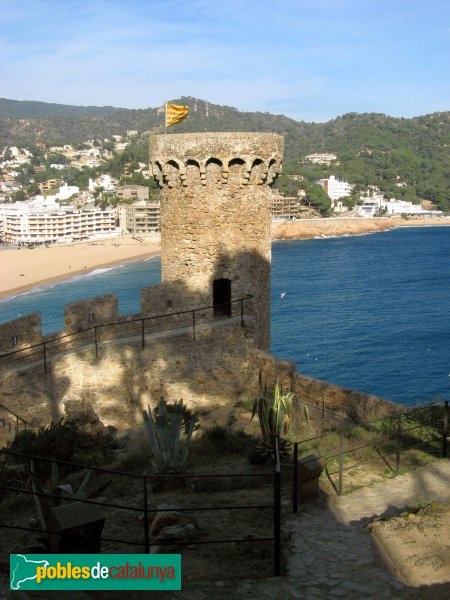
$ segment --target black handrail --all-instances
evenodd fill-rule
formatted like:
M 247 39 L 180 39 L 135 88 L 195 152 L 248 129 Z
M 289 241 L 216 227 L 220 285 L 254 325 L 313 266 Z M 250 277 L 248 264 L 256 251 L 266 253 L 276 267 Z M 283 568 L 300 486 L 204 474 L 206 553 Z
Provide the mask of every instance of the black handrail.
M 177 479 L 248 477 L 271 478 L 273 482 L 274 494 L 274 502 L 269 504 L 256 504 L 216 506 L 196 506 L 188 508 L 177 508 L 177 512 L 191 512 L 229 510 L 255 510 L 268 509 L 273 510 L 274 532 L 272 537 L 255 537 L 226 539 L 177 541 L 175 545 L 180 546 L 204 544 L 245 543 L 274 542 L 274 575 L 280 575 L 281 537 L 281 473 L 277 438 L 275 442 L 276 452 L 275 463 L 273 472 L 249 473 L 212 473 L 169 475 L 160 475 L 136 474 L 110 469 L 19 452 L 0 448 L 0 453 L 21 458 L 58 464 L 80 469 L 89 469 L 117 476 L 122 476 L 142 480 L 143 498 L 143 506 L 117 504 L 89 499 L 75 499 L 79 502 L 112 508 L 138 512 L 144 515 L 143 522 L 144 540 L 123 540 L 101 537 L 101 541 L 127 544 L 144 547 L 147 554 L 151 546 L 173 546 L 174 542 L 160 542 L 152 541 L 149 534 L 148 519 L 149 513 L 171 512 L 172 508 L 149 508 L 147 486 L 148 480 Z M 41 492 L 9 486 L 0 485 L 0 490 L 61 500 L 61 496 L 45 492 Z M 0 528 L 14 529 L 26 531 L 53 533 L 48 530 L 13 525 L 9 523 L 0 522 Z
M 303 460 L 302 465 L 319 460 L 326 460 L 339 458 L 339 469 L 327 474 L 331 475 L 339 474 L 338 495 L 342 495 L 343 479 L 343 472 L 355 467 L 367 459 L 363 459 L 345 468 L 343 462 L 344 456 L 359 450 L 370 447 L 375 447 L 389 440 L 397 440 L 397 450 L 379 455 L 383 458 L 392 455 L 396 455 L 396 466 L 395 471 L 398 475 L 400 464 L 400 457 L 401 453 L 429 442 L 431 440 L 423 440 L 404 448 L 401 441 L 407 433 L 442 423 L 442 457 L 447 457 L 447 440 L 449 432 L 449 404 L 447 399 L 443 404 L 435 403 L 426 406 L 413 409 L 393 415 L 397 420 L 396 430 L 365 443 L 344 450 L 344 431 L 339 431 L 339 451 L 334 453 L 313 456 L 307 460 Z M 424 423 L 405 428 L 401 427 L 401 419 L 411 413 L 430 408 L 436 408 L 443 405 L 443 417 L 438 419 L 434 418 Z M 324 438 L 334 432 L 329 432 L 318 436 L 297 442 L 285 441 L 293 444 L 294 450 L 293 463 L 287 466 L 293 467 L 293 513 L 298 511 L 298 485 L 299 445 L 314 440 Z M 438 441 L 438 437 L 432 441 Z
M 5 410 L 16 418 L 16 429 L 18 429 L 18 422 L 20 421 L 24 424 L 25 428 L 27 425 L 27 421 L 23 418 L 18 415 L 6 406 L 4 404 L 0 403 L 0 409 L 4 409 Z
M 98 357 L 98 353 L 100 341 L 100 331 L 102 328 L 127 326 L 140 323 L 140 336 L 142 340 L 142 348 L 145 348 L 145 325 L 147 322 L 162 319 L 191 315 L 191 321 L 193 340 L 196 338 L 196 328 L 198 328 L 198 323 L 196 316 L 203 311 L 210 310 L 223 305 L 221 304 L 215 304 L 183 311 L 179 311 L 151 316 L 146 316 L 130 319 L 124 316 L 123 320 L 96 324 L 76 332 L 73 332 L 48 339 L 36 344 L 29 345 L 19 349 L 0 354 L 0 366 L 3 359 L 9 358 L 26 354 L 26 358 L 32 358 L 36 357 L 36 360 L 43 360 L 44 366 L 44 371 L 47 372 L 47 364 L 50 357 L 48 352 L 52 343 L 65 344 L 70 337 L 75 342 L 83 337 L 87 338 L 86 344 L 94 343 L 96 357 Z M 240 325 L 244 328 L 244 303 L 254 297 L 248 293 L 245 297 L 232 300 L 222 304 L 225 306 L 236 304 L 240 305 Z M 120 335 L 116 337 L 112 336 L 108 340 L 120 339 Z M 70 350 L 75 350 L 82 345 L 78 345 Z M 166 331 L 162 327 L 159 331 Z M 187 323 L 184 327 L 189 326 Z

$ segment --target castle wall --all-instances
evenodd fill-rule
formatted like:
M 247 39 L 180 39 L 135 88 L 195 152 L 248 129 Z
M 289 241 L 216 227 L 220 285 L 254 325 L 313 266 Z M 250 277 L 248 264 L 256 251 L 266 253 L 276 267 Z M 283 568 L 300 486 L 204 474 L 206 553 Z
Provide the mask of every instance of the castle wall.
M 40 313 L 34 313 L 16 319 L 0 325 L 0 352 L 12 352 L 28 346 L 40 343 L 42 339 L 41 317 Z
M 40 425 L 59 420 L 64 414 L 64 403 L 68 400 L 90 401 L 103 423 L 123 429 L 142 422 L 142 408 L 155 406 L 162 394 L 169 403 L 182 398 L 187 406 L 201 413 L 223 407 L 229 416 L 240 401 L 252 400 L 259 395 L 259 374 L 261 370 L 269 391 L 279 382 L 283 391 L 292 390 L 299 399 L 322 408 L 323 399 L 328 410 L 334 410 L 359 422 L 369 421 L 379 416 L 392 413 L 398 406 L 373 396 L 313 379 L 297 373 L 295 364 L 255 348 L 252 329 L 234 323 L 222 327 L 199 329 L 194 341 L 190 335 L 169 336 L 147 344 L 144 350 L 139 342 L 122 344 L 100 345 L 97 359 L 94 346 L 68 353 L 49 362 L 47 374 L 44 374 L 42 364 L 19 372 L 11 371 L 2 373 L 0 384 L 1 402 L 21 416 L 32 426 Z
M 92 298 L 82 301 L 66 305 L 64 311 L 64 329 L 66 333 L 77 332 L 96 325 L 110 323 L 118 320 L 119 316 L 118 307 L 118 300 L 116 294 L 111 294 Z
M 25 419 L 32 425 L 47 423 L 64 415 L 64 401 L 71 399 L 89 400 L 104 424 L 123 429 L 142 421 L 142 408 L 156 405 L 162 394 L 170 403 L 182 398 L 189 407 L 205 410 L 222 405 L 231 408 L 239 400 L 253 398 L 257 392 L 258 371 L 255 372 L 252 355 L 246 351 L 254 347 L 252 329 L 236 324 L 230 324 L 222 327 L 198 329 L 195 341 L 188 335 L 169 336 L 148 344 L 143 351 L 139 340 L 134 343 L 100 345 L 97 359 L 94 346 L 68 353 L 49 362 L 48 373 L 44 375 L 42 365 L 19 372 L 4 372 L 0 381 L 0 394 L 3 403 Z

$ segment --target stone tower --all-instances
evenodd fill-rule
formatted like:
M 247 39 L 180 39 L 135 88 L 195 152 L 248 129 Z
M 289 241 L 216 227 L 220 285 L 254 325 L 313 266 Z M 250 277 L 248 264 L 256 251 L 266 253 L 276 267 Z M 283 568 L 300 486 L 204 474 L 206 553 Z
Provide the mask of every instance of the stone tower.
M 225 133 L 174 134 L 153 136 L 150 141 L 150 170 L 161 188 L 162 283 L 181 283 L 186 297 L 186 307 L 214 305 L 221 311 L 228 301 L 242 298 L 249 294 L 253 296 L 252 307 L 249 312 L 246 302 L 246 314 L 252 313 L 255 320 L 256 343 L 261 349 L 270 350 L 270 287 L 271 241 L 270 187 L 281 170 L 283 147 L 283 136 L 269 133 Z

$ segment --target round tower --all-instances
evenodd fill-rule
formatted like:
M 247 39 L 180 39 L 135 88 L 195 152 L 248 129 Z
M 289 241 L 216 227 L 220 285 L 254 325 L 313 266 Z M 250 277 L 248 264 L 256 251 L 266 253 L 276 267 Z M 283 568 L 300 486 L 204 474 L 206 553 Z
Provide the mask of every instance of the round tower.
M 174 134 L 153 136 L 150 141 L 150 171 L 161 186 L 161 215 L 162 277 L 163 283 L 181 283 L 186 294 L 186 309 L 196 305 L 214 305 L 218 312 L 227 312 L 227 302 L 252 294 L 257 346 L 269 351 L 270 341 L 270 288 L 271 236 L 270 187 L 281 170 L 284 139 L 280 135 L 268 133 L 251 133 L 221 132 L 216 133 Z

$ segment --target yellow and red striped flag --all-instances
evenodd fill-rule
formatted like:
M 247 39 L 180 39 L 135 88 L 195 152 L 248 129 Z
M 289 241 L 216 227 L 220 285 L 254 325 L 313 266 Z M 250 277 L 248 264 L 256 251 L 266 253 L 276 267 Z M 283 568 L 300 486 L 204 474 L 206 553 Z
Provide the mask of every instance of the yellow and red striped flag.
M 167 103 L 166 106 L 166 128 L 176 124 L 181 121 L 187 117 L 189 111 L 189 107 L 180 105 L 171 104 Z

